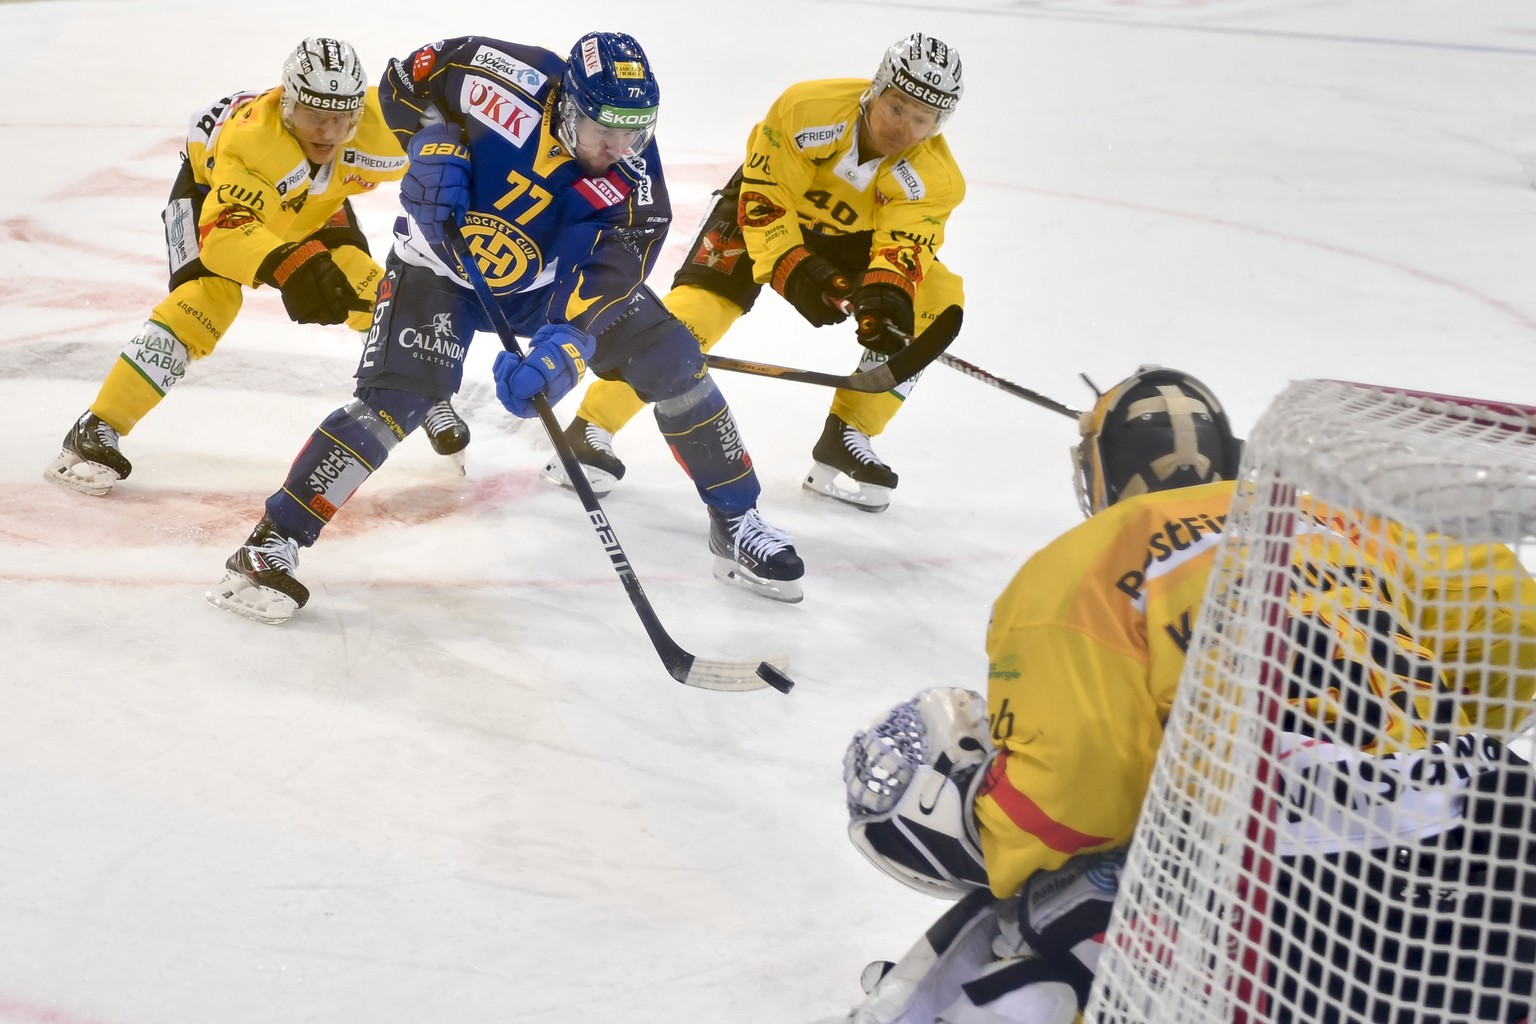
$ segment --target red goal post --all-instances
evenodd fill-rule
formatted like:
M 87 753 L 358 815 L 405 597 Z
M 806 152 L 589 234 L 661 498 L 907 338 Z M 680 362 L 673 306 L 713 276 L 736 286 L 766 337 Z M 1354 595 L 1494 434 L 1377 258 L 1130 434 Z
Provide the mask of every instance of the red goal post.
M 1346 382 L 1313 379 L 1293 383 L 1269 406 L 1247 442 L 1236 495 L 1126 866 L 1085 1020 L 1110 1024 L 1272 1024 L 1521 1022 L 1531 1014 L 1531 967 L 1536 958 L 1536 805 L 1529 759 L 1536 667 L 1536 472 L 1536 408 Z

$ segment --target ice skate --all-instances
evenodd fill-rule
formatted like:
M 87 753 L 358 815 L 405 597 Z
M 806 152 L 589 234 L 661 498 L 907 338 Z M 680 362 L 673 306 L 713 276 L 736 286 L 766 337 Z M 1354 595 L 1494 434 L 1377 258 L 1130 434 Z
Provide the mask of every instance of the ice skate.
M 87 410 L 70 429 L 63 440 L 60 454 L 45 470 L 45 478 L 56 484 L 88 495 L 99 496 L 107 494 L 118 480 L 128 477 L 133 466 L 119 450 L 119 435 L 116 430 Z
M 226 575 L 216 587 L 206 593 L 206 599 L 214 606 L 262 623 L 275 624 L 285 622 L 308 601 L 310 591 L 293 575 L 298 563 L 298 543 L 282 535 L 265 515 L 245 543 L 226 562 Z
M 456 465 L 462 475 L 465 471 L 465 459 L 464 452 L 470 440 L 470 431 L 466 422 L 453 407 L 450 400 L 446 399 L 433 405 L 428 411 L 423 426 L 432 447 L 437 454 L 447 457 Z
M 843 421 L 834 414 L 829 414 L 822 434 L 812 451 L 814 462 L 802 485 L 804 490 L 840 501 L 868 512 L 881 512 L 889 506 L 891 493 L 897 485 L 898 475 L 875 454 L 868 436 Z
M 711 509 L 710 549 L 716 556 L 713 574 L 716 578 L 774 600 L 797 604 L 804 596 L 799 581 L 804 573 L 804 566 L 787 534 L 767 524 L 754 507 L 743 513 L 729 514 Z
M 624 475 L 627 468 L 614 452 L 612 433 L 578 416 L 563 430 L 563 435 L 576 454 L 594 494 L 599 497 L 607 495 Z M 557 454 L 545 466 L 542 474 L 545 479 L 571 489 L 571 482 Z

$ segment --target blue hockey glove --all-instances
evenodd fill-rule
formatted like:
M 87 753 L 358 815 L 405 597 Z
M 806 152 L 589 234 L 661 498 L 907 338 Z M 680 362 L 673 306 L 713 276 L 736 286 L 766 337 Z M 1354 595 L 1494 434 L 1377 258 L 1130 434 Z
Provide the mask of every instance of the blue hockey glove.
M 497 354 L 493 366 L 498 398 L 509 411 L 520 418 L 532 418 L 538 415 L 531 405 L 532 398 L 542 392 L 551 405 L 556 403 L 578 383 L 595 349 L 595 338 L 567 324 L 546 324 L 533 335 L 527 356 L 523 358 L 508 350 Z
M 409 146 L 409 169 L 401 182 L 399 194 L 402 206 L 419 227 L 424 238 L 431 244 L 441 243 L 445 236 L 444 227 L 467 209 L 470 199 L 471 176 L 468 147 L 458 126 L 445 123 L 423 128 L 412 137 Z

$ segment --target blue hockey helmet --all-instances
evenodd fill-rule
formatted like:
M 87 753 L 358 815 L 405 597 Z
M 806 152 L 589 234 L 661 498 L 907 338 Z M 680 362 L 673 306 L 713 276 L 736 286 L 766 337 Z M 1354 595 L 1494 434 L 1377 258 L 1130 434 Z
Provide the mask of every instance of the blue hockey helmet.
M 633 153 L 643 150 L 653 137 L 659 106 L 659 88 L 647 58 L 639 43 L 627 33 L 591 32 L 581 37 L 573 46 L 563 78 L 557 132 L 561 142 L 575 152 L 583 119 L 608 132 L 633 134 L 616 136 L 627 141 L 626 148 Z

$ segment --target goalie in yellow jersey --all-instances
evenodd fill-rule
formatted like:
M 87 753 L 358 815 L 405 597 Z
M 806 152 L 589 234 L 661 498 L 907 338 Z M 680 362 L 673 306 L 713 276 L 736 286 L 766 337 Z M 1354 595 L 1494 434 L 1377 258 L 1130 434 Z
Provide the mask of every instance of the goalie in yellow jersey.
M 367 331 L 382 272 L 355 217 L 349 198 L 403 177 L 409 161 L 387 125 L 353 46 L 336 38 L 312 37 L 302 40 L 283 62 L 281 85 L 258 92 L 237 92 L 192 115 L 180 166 L 163 215 L 169 265 L 169 291 L 115 361 L 93 402 L 66 434 L 59 455 L 45 470 L 47 480 L 81 493 L 102 496 L 132 471 L 119 443 L 186 373 L 188 363 L 210 355 L 242 309 L 242 288 L 265 285 L 278 289 L 289 318 L 303 324 L 344 324 L 356 331 Z M 469 438 L 467 426 L 445 400 L 427 417 L 433 449 L 460 462 Z
M 994 604 L 987 636 L 987 695 L 960 688 L 929 689 L 881 716 L 855 736 L 843 760 L 851 839 L 872 864 L 915 889 L 960 899 L 898 963 L 878 962 L 865 971 L 866 999 L 847 1019 L 860 1024 L 1071 1024 L 1086 1002 L 1120 876 L 1185 660 L 1187 632 L 1162 625 L 1192 621 L 1199 611 L 1236 486 L 1240 448 L 1220 404 L 1204 384 L 1180 371 L 1148 366 L 1107 392 L 1082 419 L 1076 474 L 1087 519 L 1029 558 Z M 1378 777 L 1420 769 L 1448 742 L 1480 769 L 1459 782 L 1457 812 L 1406 784 L 1388 790 L 1400 804 L 1432 803 L 1446 821 L 1418 832 L 1424 863 L 1470 859 L 1486 840 L 1487 809 L 1498 805 L 1519 848 L 1503 854 L 1536 869 L 1536 795 L 1529 765 L 1504 745 L 1536 697 L 1536 584 L 1507 547 L 1462 546 L 1443 538 L 1399 538 L 1418 572 L 1418 609 L 1397 592 L 1360 584 L 1381 554 L 1342 540 L 1321 521 L 1299 527 L 1291 558 L 1297 572 L 1330 572 L 1339 584 L 1291 596 L 1289 635 L 1299 648 L 1330 634 L 1338 701 L 1370 706 L 1376 732 L 1325 742 L 1287 721 L 1282 735 L 1346 764 L 1371 754 Z M 1384 967 L 1365 979 L 1335 964 L 1327 984 L 1348 997 L 1318 1008 L 1307 1024 L 1352 1020 L 1407 1024 L 1456 1019 L 1516 1024 L 1529 1010 L 1536 956 L 1536 901 L 1516 883 L 1507 907 L 1511 928 L 1491 927 L 1486 947 L 1508 949 L 1500 967 L 1380 936 L 1308 934 L 1314 949 L 1350 948 L 1381 938 Z M 1393 850 L 1298 853 L 1278 885 L 1318 890 L 1345 907 L 1388 897 L 1367 887 L 1369 861 Z M 1499 627 L 1462 638 L 1493 635 L 1498 651 L 1434 650 L 1435 589 L 1454 579 L 1482 594 L 1467 606 Z M 1373 652 L 1361 631 L 1334 627 L 1364 615 L 1404 623 L 1398 647 Z M 1438 935 L 1432 905 L 1402 912 L 1403 929 Z M 1427 975 L 1445 984 L 1405 998 L 1404 979 Z M 1369 1014 L 1351 1018 L 1345 1006 L 1374 1006 Z M 1296 686 L 1297 694 L 1328 692 L 1319 684 Z
M 706 352 L 750 309 L 767 283 L 816 328 L 839 324 L 853 316 L 856 340 L 864 350 L 858 370 L 875 367 L 949 305 L 963 306 L 962 279 L 937 260 L 949 217 L 965 196 L 965 181 L 941 133 L 963 94 L 960 54 L 934 37 L 917 33 L 890 46 L 873 78 L 805 81 L 787 88 L 749 135 L 744 163 L 720 192 L 662 302 L 698 337 Z M 870 438 L 884 430 L 916 383 L 914 376 L 887 393 L 836 392 L 805 483 L 806 489 L 874 513 L 887 508 L 899 476 L 874 453 Z M 613 435 L 644 406 L 623 382 L 594 380 L 566 432 L 597 495 L 606 494 L 626 470 L 613 448 Z M 558 459 L 544 469 L 549 480 L 569 485 Z

